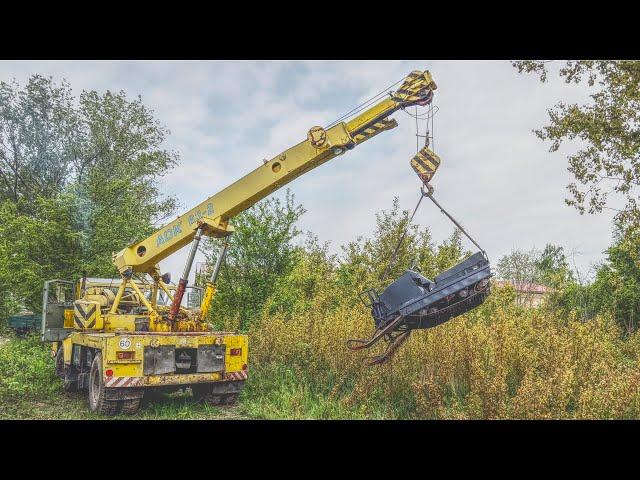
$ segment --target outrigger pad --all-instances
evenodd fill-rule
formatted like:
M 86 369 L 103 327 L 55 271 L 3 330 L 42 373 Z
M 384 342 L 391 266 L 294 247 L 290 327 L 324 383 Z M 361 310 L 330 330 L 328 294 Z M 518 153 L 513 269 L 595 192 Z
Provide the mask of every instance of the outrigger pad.
M 491 276 L 489 261 L 484 253 L 477 252 L 457 265 L 437 275 L 433 281 L 412 270 L 408 270 L 399 278 L 387 287 L 379 296 L 369 291 L 368 295 L 371 300 L 372 314 L 377 328 L 385 325 L 399 315 L 405 319 L 404 325 L 409 329 L 422 329 L 435 327 L 482 304 L 489 293 L 489 280 Z

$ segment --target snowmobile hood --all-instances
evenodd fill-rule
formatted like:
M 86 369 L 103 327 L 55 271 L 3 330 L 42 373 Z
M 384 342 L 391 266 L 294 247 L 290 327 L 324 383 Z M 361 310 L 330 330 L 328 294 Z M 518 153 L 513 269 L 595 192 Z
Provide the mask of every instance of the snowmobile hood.
M 482 252 L 477 252 L 453 267 L 441 273 L 435 277 L 435 281 L 430 280 L 419 273 L 412 270 L 406 270 L 404 274 L 386 288 L 379 296 L 379 302 L 383 304 L 387 315 L 400 311 L 404 314 L 408 314 L 412 311 L 423 307 L 432 301 L 436 301 L 482 279 L 490 276 L 489 262 Z
M 419 273 L 412 270 L 406 270 L 404 274 L 387 287 L 379 297 L 379 299 L 390 312 L 396 311 L 405 303 L 417 297 L 421 297 L 428 293 L 433 286 L 433 282 Z

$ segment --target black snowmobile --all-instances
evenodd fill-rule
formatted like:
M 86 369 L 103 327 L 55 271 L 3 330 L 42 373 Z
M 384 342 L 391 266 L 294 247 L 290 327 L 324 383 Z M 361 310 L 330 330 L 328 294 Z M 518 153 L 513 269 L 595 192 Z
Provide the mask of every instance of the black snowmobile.
M 366 306 L 370 307 L 376 330 L 370 339 L 353 339 L 346 342 L 349 349 L 356 350 L 368 348 L 384 338 L 388 343 L 387 349 L 381 355 L 365 358 L 365 364 L 372 365 L 383 363 L 390 358 L 392 354 L 408 337 L 412 330 L 433 328 L 482 304 L 489 294 L 491 273 L 489 261 L 485 252 L 481 249 L 455 266 L 437 275 L 433 281 L 425 277 L 420 273 L 411 269 L 406 270 L 403 275 L 393 282 L 379 295 L 373 288 L 361 293 L 360 298 Z M 456 225 L 476 246 L 480 247 L 464 230 L 432 197 L 433 189 L 422 190 L 423 196 L 429 197 Z

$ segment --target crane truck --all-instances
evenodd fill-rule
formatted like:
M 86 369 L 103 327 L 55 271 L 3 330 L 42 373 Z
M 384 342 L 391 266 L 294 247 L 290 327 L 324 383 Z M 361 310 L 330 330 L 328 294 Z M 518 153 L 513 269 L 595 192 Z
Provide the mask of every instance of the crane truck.
M 237 332 L 214 331 L 208 320 L 217 279 L 227 246 L 226 239 L 235 231 L 230 221 L 237 215 L 298 177 L 398 125 L 390 116 L 399 110 L 412 106 L 430 104 L 437 87 L 429 71 L 412 71 L 402 82 L 397 90 L 385 92 L 384 96 L 353 114 L 326 127 L 314 126 L 308 131 L 306 139 L 268 160 L 254 170 L 156 231 L 147 238 L 129 245 L 113 255 L 113 262 L 121 278 L 107 279 L 84 277 L 76 281 L 54 280 L 46 282 L 43 295 L 42 340 L 51 342 L 56 361 L 56 374 L 62 379 L 65 390 L 87 390 L 90 410 L 103 415 L 132 414 L 138 410 L 145 391 L 190 387 L 195 398 L 217 405 L 234 403 L 248 378 L 248 338 Z M 188 280 L 196 252 L 203 236 L 223 239 L 217 262 L 203 289 L 189 287 Z M 183 273 L 176 285 L 170 284 L 170 276 L 161 272 L 159 263 L 188 244 L 190 248 Z M 428 181 L 440 163 L 439 157 L 426 146 L 421 151 L 421 163 L 413 166 L 424 181 Z M 187 304 L 182 304 L 187 292 Z

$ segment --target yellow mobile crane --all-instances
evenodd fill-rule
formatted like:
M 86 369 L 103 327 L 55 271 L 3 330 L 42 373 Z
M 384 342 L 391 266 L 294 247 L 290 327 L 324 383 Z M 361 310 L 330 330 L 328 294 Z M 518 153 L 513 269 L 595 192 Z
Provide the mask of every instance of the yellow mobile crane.
M 281 153 L 141 241 L 130 245 L 113 255 L 113 262 L 120 274 L 120 279 L 102 279 L 82 278 L 76 283 L 58 280 L 46 281 L 43 302 L 43 340 L 53 342 L 56 355 L 56 373 L 63 379 L 66 390 L 87 389 L 91 411 L 109 415 L 136 412 L 145 389 L 190 387 L 194 396 L 215 404 L 233 404 L 247 379 L 248 337 L 236 333 L 214 331 L 206 321 L 218 273 L 226 251 L 226 238 L 199 304 L 189 297 L 186 308 L 182 303 L 195 254 L 202 236 L 224 238 L 232 233 L 231 219 L 297 177 L 397 125 L 389 116 L 406 107 L 431 103 L 436 85 L 428 71 L 412 71 L 402 82 L 400 87 L 355 113 L 350 112 L 350 120 L 340 119 L 326 128 L 316 126 L 310 129 L 305 140 Z M 159 262 L 191 243 L 184 271 L 177 285 L 169 285 L 169 276 L 160 272 Z M 440 164 L 439 158 L 426 146 L 411 164 L 426 183 Z

